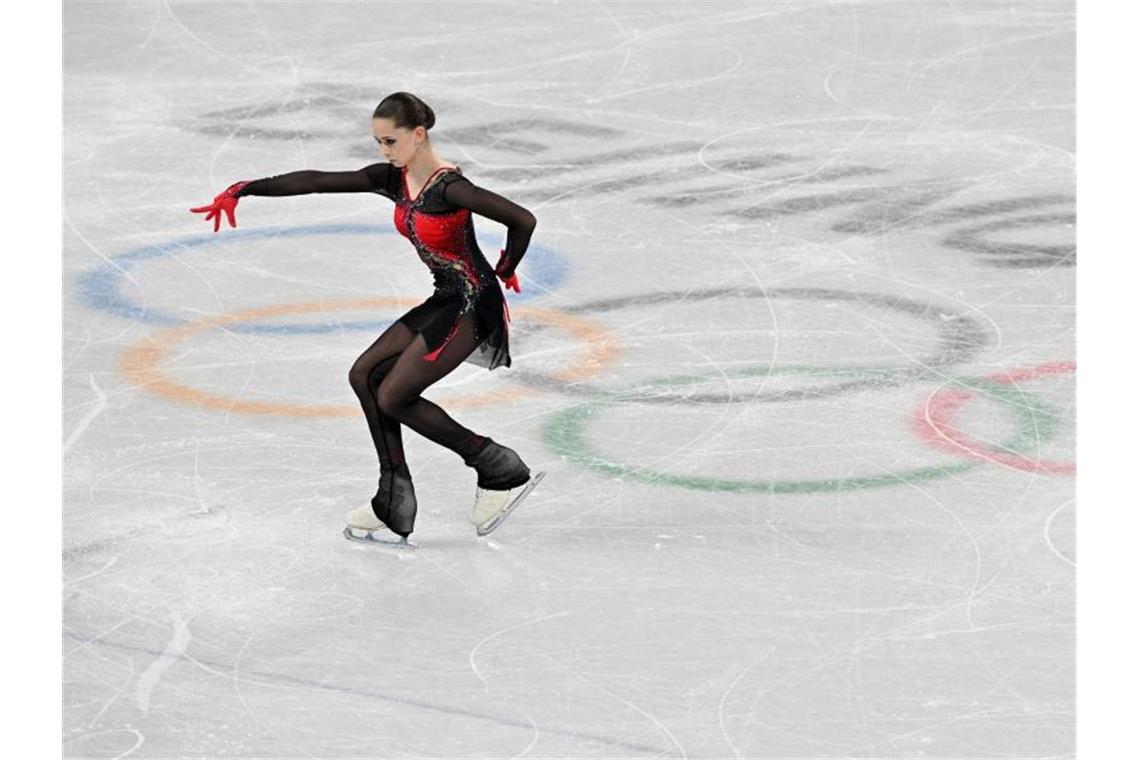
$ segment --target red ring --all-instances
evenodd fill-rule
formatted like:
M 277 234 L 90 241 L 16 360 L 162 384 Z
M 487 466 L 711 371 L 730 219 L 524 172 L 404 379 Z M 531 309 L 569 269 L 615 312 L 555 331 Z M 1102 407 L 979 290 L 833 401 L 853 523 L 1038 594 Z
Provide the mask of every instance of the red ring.
M 949 387 L 935 392 L 911 416 L 912 427 L 920 437 L 935 447 L 957 455 L 1003 465 L 1020 470 L 1053 474 L 1075 474 L 1076 463 L 1042 460 L 993 448 L 970 438 L 952 425 L 952 418 L 967 401 L 977 395 L 976 391 L 957 387 Z M 1011 385 L 1048 376 L 1075 373 L 1076 363 L 1072 361 L 1048 363 L 983 377 L 988 381 Z

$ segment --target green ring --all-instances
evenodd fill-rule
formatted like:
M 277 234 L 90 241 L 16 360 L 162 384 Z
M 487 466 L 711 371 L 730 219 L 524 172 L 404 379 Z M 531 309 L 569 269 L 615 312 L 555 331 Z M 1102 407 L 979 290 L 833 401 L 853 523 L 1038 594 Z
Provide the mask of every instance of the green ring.
M 926 481 L 961 473 L 978 466 L 978 462 L 918 468 L 876 476 L 791 480 L 733 480 L 669 474 L 610 461 L 595 454 L 583 438 L 583 426 L 601 409 L 617 403 L 632 402 L 662 387 L 670 388 L 708 381 L 706 376 L 678 375 L 657 380 L 574 405 L 553 415 L 543 427 L 544 442 L 553 451 L 566 459 L 603 474 L 630 478 L 655 485 L 672 485 L 693 490 L 746 493 L 803 493 L 857 490 Z M 1057 414 L 1050 406 L 1021 389 L 977 378 L 956 378 L 947 384 L 979 391 L 1010 408 L 1017 415 L 1019 427 L 1003 448 L 1019 453 L 1050 438 L 1056 430 Z M 886 375 L 898 370 L 883 368 L 833 368 L 804 365 L 794 365 L 778 368 L 758 367 L 725 374 L 741 377 L 793 374 L 826 376 L 833 375 Z

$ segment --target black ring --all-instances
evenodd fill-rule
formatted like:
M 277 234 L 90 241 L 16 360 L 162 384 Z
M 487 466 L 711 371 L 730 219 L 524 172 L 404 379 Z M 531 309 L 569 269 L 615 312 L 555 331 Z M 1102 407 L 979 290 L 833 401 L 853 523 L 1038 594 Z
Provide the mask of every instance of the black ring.
M 938 349 L 928 357 L 916 359 L 919 366 L 883 367 L 869 377 L 809 389 L 790 389 L 749 394 L 711 393 L 681 395 L 664 391 L 626 399 L 632 402 L 663 403 L 685 403 L 782 402 L 831 397 L 868 388 L 902 385 L 909 381 L 940 376 L 940 369 L 972 361 L 987 344 L 986 334 L 979 322 L 964 314 L 954 312 L 944 307 L 891 295 L 816 288 L 729 288 L 694 291 L 686 290 L 650 293 L 605 299 L 559 308 L 568 313 L 589 314 L 674 301 L 706 300 L 720 297 L 779 298 L 853 302 L 903 313 L 935 326 L 939 339 Z M 525 385 L 572 396 L 589 398 L 611 395 L 615 392 L 577 381 L 565 382 L 545 373 L 518 368 L 510 371 L 509 376 Z

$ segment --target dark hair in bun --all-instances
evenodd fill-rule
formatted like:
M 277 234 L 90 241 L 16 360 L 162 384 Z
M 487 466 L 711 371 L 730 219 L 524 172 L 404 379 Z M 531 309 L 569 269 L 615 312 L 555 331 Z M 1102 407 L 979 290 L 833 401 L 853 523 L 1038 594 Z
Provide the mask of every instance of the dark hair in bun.
M 385 97 L 374 110 L 373 118 L 384 118 L 391 119 L 398 128 L 413 129 L 421 125 L 427 130 L 431 129 L 435 122 L 434 112 L 429 106 L 416 96 L 410 93 L 401 91 L 393 93 Z

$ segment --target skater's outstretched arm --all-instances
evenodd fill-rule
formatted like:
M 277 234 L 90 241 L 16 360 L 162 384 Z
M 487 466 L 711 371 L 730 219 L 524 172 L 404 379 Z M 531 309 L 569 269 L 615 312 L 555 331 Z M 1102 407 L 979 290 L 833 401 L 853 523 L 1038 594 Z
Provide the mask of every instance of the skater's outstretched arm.
M 528 246 L 536 223 L 536 218 L 530 211 L 502 196 L 473 184 L 468 178 L 461 177 L 446 184 L 444 198 L 452 205 L 468 209 L 476 213 L 499 222 L 508 227 L 506 246 L 495 269 L 496 273 L 505 280 L 512 277 Z
M 354 171 L 332 171 L 302 170 L 251 181 L 236 192 L 237 198 L 251 195 L 270 196 L 285 196 L 316 193 L 373 192 L 386 190 L 394 169 L 389 163 L 376 163 Z
M 231 227 L 236 227 L 235 210 L 240 198 L 249 195 L 272 196 L 283 196 L 318 193 L 375 192 L 393 198 L 392 181 L 400 177 L 389 163 L 376 163 L 355 171 L 332 172 L 312 170 L 303 170 L 256 180 L 236 182 L 214 198 L 210 204 L 190 209 L 193 213 L 206 213 L 205 221 L 214 220 L 214 232 L 218 231 L 222 214 L 226 215 Z

